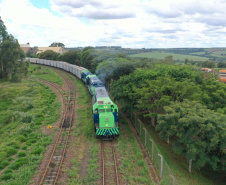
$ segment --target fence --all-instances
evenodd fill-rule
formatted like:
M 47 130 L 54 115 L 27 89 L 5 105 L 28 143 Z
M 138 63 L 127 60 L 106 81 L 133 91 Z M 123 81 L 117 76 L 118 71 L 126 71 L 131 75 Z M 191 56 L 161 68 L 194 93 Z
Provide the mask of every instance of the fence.
M 157 145 L 155 144 L 154 140 L 146 128 L 144 124 L 145 123 L 142 123 L 136 114 L 137 113 L 134 113 L 132 109 L 127 109 L 127 112 L 126 112 L 130 119 L 133 125 L 140 137 L 140 139 L 146 150 L 156 170 L 156 171 L 160 178 L 165 184 L 170 185 L 174 185 L 178 184 L 178 183 L 172 173 L 167 163 L 159 150 Z M 118 104 L 122 106 L 121 107 L 125 106 L 126 102 L 124 101 L 119 101 Z M 106 87 L 110 93 L 111 88 L 109 84 L 106 84 Z

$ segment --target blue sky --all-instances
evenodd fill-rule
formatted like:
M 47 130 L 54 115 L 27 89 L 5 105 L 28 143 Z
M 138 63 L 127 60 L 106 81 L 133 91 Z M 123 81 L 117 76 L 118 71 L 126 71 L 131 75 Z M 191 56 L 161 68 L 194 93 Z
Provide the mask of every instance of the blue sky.
M 226 6 L 226 1 L 222 0 L 172 0 L 141 0 L 87 0 L 85 1 L 77 0 L 0 0 L 0 15 L 6 26 L 9 33 L 13 34 L 21 43 L 25 43 L 29 42 L 31 46 L 48 46 L 53 42 L 63 42 L 67 47 L 88 46 L 110 46 L 108 45 L 121 46 L 127 48 L 164 48 L 187 47 L 225 47 L 226 39 L 225 35 L 226 31 L 226 16 L 225 12 Z
M 46 8 L 50 10 L 50 4 L 48 0 L 30 0 L 31 3 L 36 7 L 41 9 L 42 8 Z

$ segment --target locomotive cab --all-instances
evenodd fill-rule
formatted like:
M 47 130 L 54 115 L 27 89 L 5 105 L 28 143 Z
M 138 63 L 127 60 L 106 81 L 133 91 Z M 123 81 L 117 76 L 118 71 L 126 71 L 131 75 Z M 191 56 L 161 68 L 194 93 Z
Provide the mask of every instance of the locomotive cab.
M 83 71 L 81 73 L 81 77 L 82 81 L 86 84 L 86 77 L 89 75 L 94 75 L 88 70 Z
M 118 109 L 117 105 L 113 103 L 109 97 L 105 87 L 99 87 L 95 89 L 95 97 L 93 97 L 94 101 L 93 109 L 94 121 L 94 128 L 96 133 L 96 137 L 102 139 L 113 139 L 118 137 L 119 135 L 119 130 L 118 113 Z

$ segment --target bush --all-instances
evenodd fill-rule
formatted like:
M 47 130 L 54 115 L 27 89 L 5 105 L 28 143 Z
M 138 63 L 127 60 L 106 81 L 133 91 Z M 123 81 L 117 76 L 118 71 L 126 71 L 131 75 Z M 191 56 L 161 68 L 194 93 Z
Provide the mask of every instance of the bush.
M 42 148 L 37 148 L 30 153 L 35 154 L 37 154 L 38 155 L 44 151 L 44 149 Z
M 11 169 L 16 170 L 18 169 L 25 164 L 27 164 L 27 158 L 21 158 L 17 160 L 12 164 L 12 165 L 7 168 Z
M 12 173 L 13 172 L 12 169 L 8 169 L 4 170 L 3 174 Z
M 22 149 L 23 150 L 27 150 L 27 146 L 26 145 L 22 146 L 21 150 Z
M 26 141 L 26 143 L 29 147 L 32 143 L 36 143 L 38 141 L 35 139 L 30 139 Z
M 5 151 L 4 152 L 0 152 L 0 161 L 1 161 L 6 158 L 7 154 Z
M 9 143 L 8 142 L 8 146 L 10 146 L 16 149 L 19 149 L 20 147 L 19 143 L 15 142 L 17 141 L 13 141 Z
M 7 147 L 6 150 L 6 156 L 9 157 L 17 153 L 17 150 L 12 147 Z
M 10 164 L 11 163 L 7 160 L 3 160 L 0 165 L 0 170 L 4 169 L 4 168 Z
M 138 163 L 139 166 L 144 166 L 145 163 L 144 160 L 139 160 Z
M 5 180 L 3 181 L 11 179 L 12 175 L 12 173 L 6 173 L 8 174 L 3 174 L 0 178 L 0 180 Z
M 26 152 L 25 151 L 21 151 L 16 155 L 19 157 L 25 157 L 26 156 Z
M 18 138 L 20 142 L 25 142 L 26 141 L 26 137 L 22 135 L 21 134 Z
M 22 78 L 20 75 L 16 74 L 17 75 L 13 75 L 10 80 L 10 82 L 17 82 L 15 83 L 21 82 Z
M 32 132 L 32 128 L 31 130 L 30 126 L 25 126 L 21 127 L 18 131 L 18 134 L 21 134 L 25 136 L 25 137 L 30 133 Z

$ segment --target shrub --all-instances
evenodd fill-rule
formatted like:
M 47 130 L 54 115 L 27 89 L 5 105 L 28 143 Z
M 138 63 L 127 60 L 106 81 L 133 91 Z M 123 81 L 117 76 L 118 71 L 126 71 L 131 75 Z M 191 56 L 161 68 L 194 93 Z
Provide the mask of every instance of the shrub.
M 4 170 L 3 174 L 12 173 L 13 172 L 12 169 L 8 169 Z
M 27 146 L 26 145 L 22 146 L 21 150 L 22 149 L 23 150 L 27 150 Z
M 17 170 L 18 169 L 25 164 L 27 164 L 27 158 L 23 158 L 25 157 L 21 158 L 17 160 L 10 166 L 7 168 Z
M 17 150 L 12 147 L 7 147 L 6 150 L 6 156 L 9 157 L 17 153 Z
M 25 142 L 26 141 L 26 137 L 22 135 L 21 134 L 18 138 L 20 142 Z
M 3 160 L 0 165 L 0 170 L 4 169 L 4 168 L 10 164 L 11 163 L 7 160 Z
M 6 152 L 0 152 L 0 161 L 1 161 L 6 158 L 7 154 Z
M 36 143 L 37 141 L 37 139 L 30 139 L 26 141 L 26 143 L 29 147 L 32 143 Z
M 16 83 L 21 82 L 22 78 L 19 74 L 15 74 L 17 75 L 13 75 L 10 80 L 10 82 L 15 82 Z
M 7 145 L 12 147 L 16 149 L 19 149 L 20 147 L 20 145 L 15 141 L 13 141 L 7 144 Z
M 139 160 L 138 163 L 139 166 L 144 166 L 145 163 L 144 160 Z
M 21 127 L 18 131 L 18 134 L 21 134 L 25 136 L 25 137 L 30 133 L 32 132 L 32 128 L 31 130 L 30 126 L 25 126 Z
M 12 175 L 12 173 L 8 173 L 6 174 L 2 174 L 2 177 L 1 175 L 0 179 L 5 181 L 6 180 L 11 179 Z
M 42 148 L 37 148 L 30 153 L 35 154 L 37 154 L 38 155 L 44 151 L 44 149 Z
M 26 156 L 26 152 L 25 151 L 21 151 L 16 155 L 19 157 L 25 157 Z

